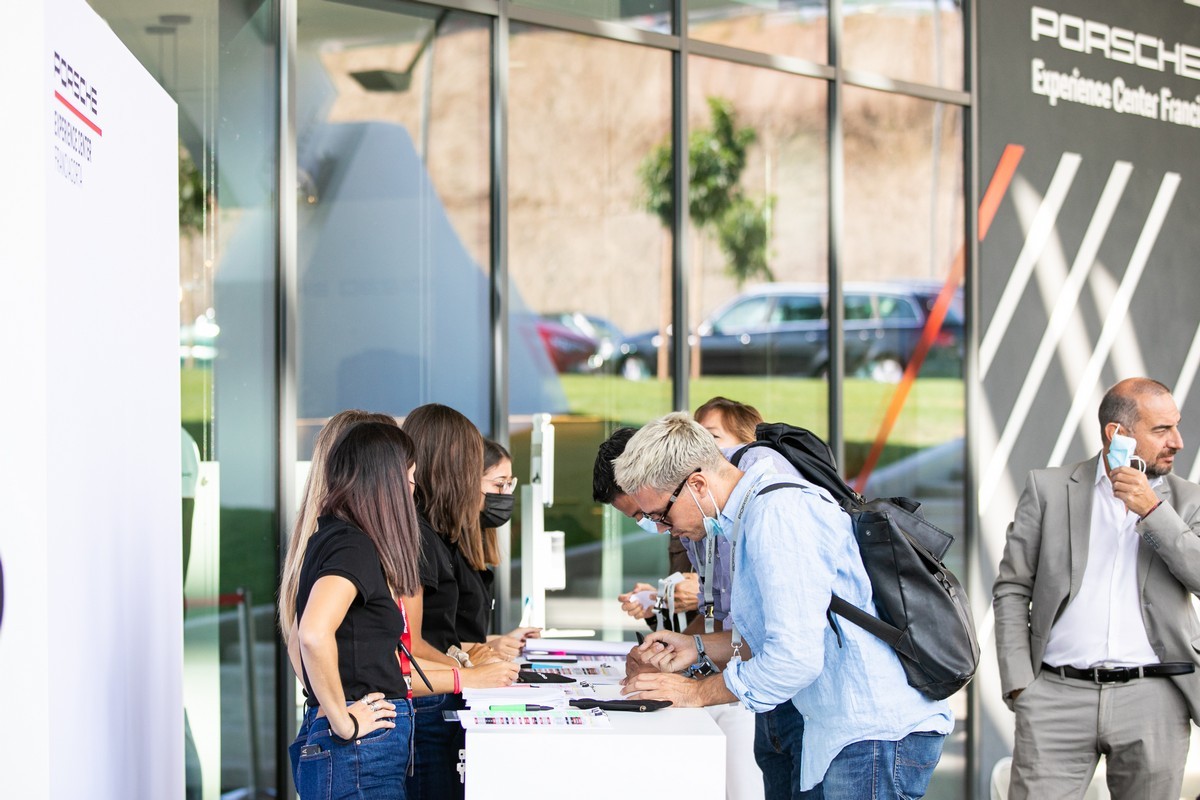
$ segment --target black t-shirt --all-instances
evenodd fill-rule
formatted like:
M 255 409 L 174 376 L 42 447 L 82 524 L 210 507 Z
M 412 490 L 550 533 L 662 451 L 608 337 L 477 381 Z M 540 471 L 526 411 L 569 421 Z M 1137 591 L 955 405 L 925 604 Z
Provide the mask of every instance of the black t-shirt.
M 347 700 L 355 700 L 377 690 L 389 698 L 405 696 L 407 687 L 396 655 L 397 643 L 404 629 L 403 617 L 388 586 L 378 554 L 372 541 L 359 529 L 333 516 L 323 516 L 318 519 L 318 528 L 309 542 L 300 574 L 296 606 L 298 620 L 302 618 L 312 588 L 318 579 L 327 575 L 338 575 L 354 584 L 357 594 L 335 634 L 338 653 L 338 666 L 343 692 Z M 304 681 L 310 707 L 319 705 L 305 670 Z
M 490 580 L 486 583 L 480 572 L 473 569 L 459 548 L 437 532 L 422 515 L 419 519 L 422 554 L 420 576 L 424 591 L 422 638 L 440 652 L 445 652 L 450 646 L 466 642 L 483 642 L 486 638 L 491 607 Z

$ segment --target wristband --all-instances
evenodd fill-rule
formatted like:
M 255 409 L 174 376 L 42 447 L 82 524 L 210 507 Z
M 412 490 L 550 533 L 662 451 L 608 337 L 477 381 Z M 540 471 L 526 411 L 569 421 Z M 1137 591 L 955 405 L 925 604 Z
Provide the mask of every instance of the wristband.
M 344 739 L 336 734 L 332 729 L 332 724 L 330 727 L 330 732 L 333 737 L 343 742 L 348 742 L 358 738 L 359 730 L 359 723 L 353 713 L 347 712 L 353 724 L 353 732 L 351 736 Z
M 452 669 L 453 677 L 453 694 L 461 694 L 462 689 L 461 684 L 460 671 L 457 669 Z
M 1139 518 L 1139 522 L 1143 521 L 1153 513 L 1160 506 L 1161 506 L 1163 501 L 1160 499 L 1154 506 L 1143 515 Z

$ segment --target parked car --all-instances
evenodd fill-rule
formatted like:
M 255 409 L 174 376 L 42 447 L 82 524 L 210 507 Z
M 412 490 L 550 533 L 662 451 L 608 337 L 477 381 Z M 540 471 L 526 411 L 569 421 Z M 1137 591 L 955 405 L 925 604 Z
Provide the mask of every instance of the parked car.
M 596 349 L 587 359 L 588 370 L 597 371 L 604 369 L 605 365 L 610 364 L 616 349 L 625 336 L 619 328 L 607 319 L 581 312 L 555 312 L 542 314 L 543 319 L 565 326 L 580 335 L 596 341 Z
M 589 361 L 598 350 L 599 344 L 597 339 L 579 332 L 557 321 L 543 317 L 535 319 L 534 326 L 557 372 L 589 372 Z
M 700 372 L 707 375 L 823 376 L 829 368 L 827 294 L 825 285 L 775 283 L 752 288 L 715 310 L 697 329 L 692 345 L 700 347 Z M 844 338 L 846 374 L 894 383 L 901 378 L 928 316 L 927 308 L 912 287 L 899 283 L 853 283 L 844 285 Z M 653 374 L 662 337 L 654 330 L 626 338 L 618 348 L 616 367 L 625 378 L 638 379 Z M 939 333 L 932 350 L 961 347 L 961 295 L 958 301 L 957 334 L 952 326 Z M 943 359 L 958 364 L 961 371 L 961 356 Z

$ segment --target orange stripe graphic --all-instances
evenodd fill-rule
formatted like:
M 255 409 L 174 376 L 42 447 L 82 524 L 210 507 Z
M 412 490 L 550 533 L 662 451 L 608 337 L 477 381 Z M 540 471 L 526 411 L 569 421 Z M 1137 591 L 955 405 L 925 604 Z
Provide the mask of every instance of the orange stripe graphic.
M 892 397 L 877 435 L 862 469 L 853 482 L 855 490 L 862 493 L 896 423 L 922 365 L 942 326 L 956 290 L 963 278 L 965 262 L 965 248 L 959 248 L 945 282 L 931 310 L 920 338 L 908 362 L 905 372 Z M 1024 152 L 1024 146 L 1009 144 L 1005 149 L 980 204 L 978 219 L 979 230 L 978 239 L 983 241 L 995 216 Z

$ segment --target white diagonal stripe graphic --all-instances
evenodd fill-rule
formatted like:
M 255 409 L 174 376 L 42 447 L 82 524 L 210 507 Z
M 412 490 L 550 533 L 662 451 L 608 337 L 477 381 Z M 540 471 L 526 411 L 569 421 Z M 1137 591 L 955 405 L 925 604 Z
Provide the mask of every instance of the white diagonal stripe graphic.
M 981 480 L 980 513 L 985 512 L 992 499 L 1002 473 L 1007 467 L 1008 459 L 1027 418 L 1061 338 L 1077 308 L 1078 300 L 1132 171 L 1130 162 L 1117 161 L 1114 165 L 1065 282 L 1062 286 L 1030 367 Z
M 1080 420 L 1085 410 L 1091 403 L 1101 371 L 1125 319 L 1132 296 L 1138 284 L 1181 180 L 1178 173 L 1166 173 L 1132 255 L 1130 261 L 1101 331 L 1100 337 L 1084 372 L 1082 382 L 1075 392 L 1073 402 L 1051 455 L 1048 467 L 1061 465 L 1066 452 L 1077 433 Z
M 980 347 L 980 380 L 986 377 L 999 345 L 1011 322 L 1034 267 L 1054 227 L 1059 212 L 1082 159 L 1078 154 L 1064 152 L 1033 224 L 1030 229 Z
M 1179 409 L 1183 409 L 1194 382 L 1198 367 L 1200 367 L 1200 327 L 1198 327 L 1173 389 L 1173 395 Z M 1195 448 L 1196 456 L 1191 470 L 1187 478 L 1190 482 L 1196 482 L 1200 477 L 1200 448 Z

